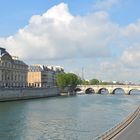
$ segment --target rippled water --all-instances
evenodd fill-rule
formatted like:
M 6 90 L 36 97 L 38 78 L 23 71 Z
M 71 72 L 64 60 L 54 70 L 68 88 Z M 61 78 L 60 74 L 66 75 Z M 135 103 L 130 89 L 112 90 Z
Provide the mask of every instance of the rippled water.
M 128 96 L 118 95 L 79 95 L 81 96 L 63 97 L 57 97 L 40 99 L 19 101 L 9 102 L 0 102 L 0 140 L 92 140 L 98 135 L 102 133 L 113 126 L 134 111 L 134 110 L 139 103 L 140 97 L 139 95 L 132 95 Z

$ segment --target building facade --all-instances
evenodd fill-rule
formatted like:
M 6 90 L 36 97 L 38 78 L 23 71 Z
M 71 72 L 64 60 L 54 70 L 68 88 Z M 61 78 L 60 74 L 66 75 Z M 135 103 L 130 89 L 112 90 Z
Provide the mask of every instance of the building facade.
M 30 67 L 29 65 L 28 72 L 28 86 L 31 87 L 45 87 L 56 86 L 56 75 L 59 73 L 63 73 L 64 71 L 64 69 L 62 67 L 58 66 L 53 66 L 37 65 L 31 65 Z
M 0 87 L 26 87 L 27 85 L 27 77 L 28 69 L 28 65 L 26 65 L 23 61 L 19 60 L 18 59 L 17 57 L 13 57 L 7 52 L 5 48 L 0 48 Z

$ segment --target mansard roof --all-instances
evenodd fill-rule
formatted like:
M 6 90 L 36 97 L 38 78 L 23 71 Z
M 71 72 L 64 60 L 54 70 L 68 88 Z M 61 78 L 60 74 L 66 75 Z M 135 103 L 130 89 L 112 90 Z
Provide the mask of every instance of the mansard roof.
M 29 66 L 27 64 L 20 60 L 13 60 L 15 64 L 19 65 L 17 64 L 21 65 L 24 65 Z
M 0 56 L 1 60 L 7 60 L 12 61 L 12 59 L 11 55 L 7 52 L 5 48 L 0 47 Z
M 39 66 L 32 65 L 28 67 L 28 70 L 31 71 L 36 71 L 40 72 L 43 71 L 43 68 Z
M 22 65 L 23 65 L 26 66 L 24 65 L 29 66 L 26 64 L 22 61 L 17 59 L 19 57 L 13 57 L 7 52 L 5 48 L 0 47 L 0 59 L 4 61 L 9 61 L 14 62 L 12 63 L 19 65 L 17 64 Z
M 5 48 L 0 47 L 0 54 L 1 56 L 6 53 L 8 53 Z
M 38 64 L 34 65 L 30 65 L 28 68 L 29 71 L 32 72 L 39 72 L 44 71 L 57 72 L 64 72 L 64 69 L 62 67 L 58 66 L 50 66 Z

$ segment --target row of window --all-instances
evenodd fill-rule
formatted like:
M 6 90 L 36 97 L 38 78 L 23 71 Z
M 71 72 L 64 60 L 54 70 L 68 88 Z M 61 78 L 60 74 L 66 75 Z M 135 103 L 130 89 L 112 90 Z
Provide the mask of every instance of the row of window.
M 27 83 L 21 82 L 22 83 L 12 82 L 0 82 L 0 87 L 26 87 L 27 85 Z
M 26 80 L 26 76 L 22 75 L 14 75 L 16 76 L 10 75 L 2 75 L 2 79 L 0 80 L 4 81 L 8 81 L 6 80 L 11 81 L 25 81 Z
M 53 86 L 57 84 L 55 82 L 51 82 L 47 83 L 48 82 L 44 83 L 40 83 L 42 82 L 38 83 L 28 83 L 28 86 L 31 87 L 44 87 Z
M 18 65 L 13 64 L 10 62 L 0 62 L 0 66 L 10 68 L 23 69 L 27 69 L 27 66 L 23 65 L 20 65 L 16 64 Z

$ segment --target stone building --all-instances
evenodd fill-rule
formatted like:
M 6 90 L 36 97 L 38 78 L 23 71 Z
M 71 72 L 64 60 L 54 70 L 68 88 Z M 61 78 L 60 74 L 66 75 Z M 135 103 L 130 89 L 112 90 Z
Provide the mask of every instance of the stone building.
M 0 87 L 23 87 L 27 86 L 27 79 L 28 65 L 27 65 L 22 61 L 20 59 L 19 61 L 17 57 L 13 57 L 5 50 L 7 49 L 1 48 L 0 49 Z
M 63 73 L 64 71 L 64 69 L 62 67 L 54 66 L 37 65 L 36 65 L 31 65 L 30 67 L 29 65 L 28 72 L 28 86 L 31 87 L 46 87 L 55 86 L 56 84 L 56 75 L 59 73 Z

